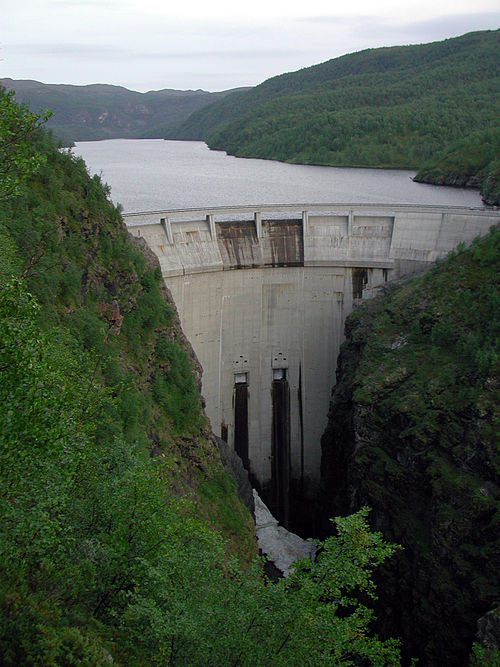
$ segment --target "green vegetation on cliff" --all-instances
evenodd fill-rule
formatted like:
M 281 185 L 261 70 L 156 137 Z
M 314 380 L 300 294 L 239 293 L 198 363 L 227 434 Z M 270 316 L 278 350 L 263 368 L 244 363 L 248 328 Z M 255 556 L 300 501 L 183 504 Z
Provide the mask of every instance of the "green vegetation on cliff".
M 500 113 L 500 31 L 484 31 L 430 44 L 373 49 L 343 56 L 309 68 L 275 77 L 248 91 L 235 93 L 192 114 L 169 138 L 204 139 L 211 148 L 221 149 L 238 156 L 274 159 L 290 162 L 325 165 L 415 168 L 429 160 L 449 145 L 476 131 L 497 127 Z
M 145 247 L 133 243 L 98 177 L 89 178 L 82 160 L 59 150 L 50 137 L 37 130 L 37 118 L 12 103 L 11 96 L 0 91 L 0 154 L 4 176 L 0 184 L 0 565 L 0 662 L 4 665 L 176 665 L 180 667 L 299 665 L 398 665 L 398 643 L 380 641 L 368 631 L 373 614 L 364 603 L 375 595 L 371 572 L 396 550 L 368 528 L 366 510 L 336 522 L 337 536 L 326 540 L 316 563 L 302 562 L 292 577 L 271 586 L 262 575 L 260 563 L 251 560 L 255 549 L 252 520 L 236 497 L 234 480 L 223 469 L 202 411 L 197 379 L 198 369 L 163 284 L 158 264 Z
M 381 580 L 379 617 L 381 630 L 399 625 L 406 651 L 429 665 L 465 665 L 480 617 L 498 605 L 500 590 L 500 338 L 500 229 L 496 226 L 486 237 L 473 243 L 470 249 L 459 249 L 424 274 L 388 290 L 386 295 L 367 303 L 352 314 L 346 328 L 347 339 L 339 359 L 338 382 L 333 395 L 328 428 L 324 436 L 322 471 L 327 512 L 350 512 L 365 504 L 372 505 L 374 525 L 403 546 L 403 551 L 384 569 Z
M 449 146 L 446 150 L 431 161 L 420 168 L 414 180 L 421 182 L 466 187 L 476 187 L 480 188 L 484 201 L 490 205 L 500 205 L 500 127 L 486 131 L 473 133 L 462 140 Z

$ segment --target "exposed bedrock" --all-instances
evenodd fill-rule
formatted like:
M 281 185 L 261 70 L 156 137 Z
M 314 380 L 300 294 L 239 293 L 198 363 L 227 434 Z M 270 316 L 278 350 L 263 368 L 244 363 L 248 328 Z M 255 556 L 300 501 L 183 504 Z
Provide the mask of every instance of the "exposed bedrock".
M 500 606 L 495 609 L 490 611 L 479 619 L 477 625 L 477 638 L 481 645 L 486 649 L 488 657 L 495 650 L 500 651 Z

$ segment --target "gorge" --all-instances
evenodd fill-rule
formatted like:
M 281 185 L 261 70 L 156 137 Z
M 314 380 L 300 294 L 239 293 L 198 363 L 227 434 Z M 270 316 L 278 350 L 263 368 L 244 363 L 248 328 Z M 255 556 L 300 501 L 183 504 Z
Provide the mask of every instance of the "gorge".
M 0 94 L 0 139 L 17 140 L 0 143 L 8 179 L 0 181 L 0 377 L 0 475 L 1 661 L 5 665 L 139 664 L 277 666 L 337 661 L 348 665 L 352 657 L 378 665 L 399 665 L 399 644 L 374 637 L 368 625 L 372 613 L 358 594 L 373 597 L 372 570 L 396 550 L 368 526 L 366 511 L 336 521 L 341 535 L 325 540 L 315 563 L 303 562 L 289 579 L 269 584 L 256 557 L 255 532 L 251 517 L 238 498 L 231 474 L 225 470 L 202 408 L 198 385 L 200 368 L 182 331 L 156 259 L 143 241 L 133 241 L 98 176 L 89 177 L 83 161 L 62 151 L 47 134 L 35 131 L 37 118 L 14 106 L 9 95 Z M 360 549 L 360 535 L 368 546 Z
M 29 80 L 0 79 L 0 119 L 0 665 L 230 667 L 498 667 L 500 661 L 500 233 L 499 30 L 481 30 L 435 43 L 371 48 L 268 79 L 259 85 L 214 93 L 170 89 L 164 47 L 173 55 L 172 28 L 159 33 L 133 61 L 142 64 L 141 80 L 156 68 L 160 90 L 138 93 L 118 85 L 47 85 L 30 79 L 43 71 L 30 65 Z M 112 21 L 92 21 L 91 33 L 105 43 L 106 22 L 120 38 L 122 55 L 134 45 L 117 20 L 129 10 L 122 2 Z M 82 48 L 83 24 L 60 32 L 82 73 L 90 52 Z M 38 31 L 25 50 L 42 58 L 43 24 L 29 8 L 19 23 Z M 314 44 L 303 21 L 293 53 Z M 210 36 L 224 43 L 219 31 L 204 30 L 188 61 Z M 99 77 L 107 77 L 108 43 L 100 53 Z M 60 63 L 67 48 L 54 43 L 49 49 Z M 53 25 L 65 12 L 51 9 L 44 12 Z M 242 63 L 249 55 L 233 29 Z M 260 500 L 256 488 L 279 519 L 281 527 Z M 73 140 L 103 138 L 67 149 Z M 292 548 L 286 528 L 300 534 Z M 133 29 L 140 33 L 143 5 Z M 373 16 L 367 35 L 379 30 Z M 329 34 L 335 23 L 320 18 Z M 277 41 L 264 59 L 271 64 Z
M 58 151 L 48 136 L 38 136 L 37 176 L 14 182 L 15 196 L 7 192 L 1 205 L 1 317 L 2 530 L 0 607 L 6 630 L 1 638 L 6 664 L 63 663 L 68 653 L 84 664 L 138 664 L 166 660 L 181 665 L 233 664 L 272 665 L 349 663 L 399 665 L 398 647 L 386 637 L 402 637 L 404 661 L 418 656 L 425 665 L 466 664 L 477 625 L 487 629 L 474 653 L 474 665 L 484 665 L 493 653 L 498 594 L 498 403 L 499 232 L 485 233 L 499 219 L 496 211 L 454 207 L 336 204 L 135 214 L 134 243 L 97 177 L 89 178 L 82 160 Z M 290 581 L 270 587 L 257 570 L 246 570 L 254 548 L 250 522 L 216 450 L 197 390 L 200 368 L 176 318 L 175 308 L 211 348 L 207 366 L 227 410 L 220 432 L 256 469 L 284 522 L 310 522 L 311 508 L 326 538 L 316 564 L 304 563 Z M 310 371 L 332 374 L 346 316 L 356 302 L 365 303 L 346 320 L 347 344 L 342 348 L 336 386 L 321 453 L 317 444 L 301 460 L 301 429 L 291 428 L 328 396 L 308 396 Z M 365 504 L 372 505 L 371 525 L 404 548 L 380 574 L 376 626 L 364 604 L 373 591 L 369 572 L 395 550 L 367 528 Z M 287 450 L 296 435 L 293 465 L 315 476 L 309 492 L 294 500 L 293 468 Z M 270 426 L 266 439 L 250 440 L 257 396 L 257 419 Z M 393 279 L 423 269 L 434 258 L 442 261 L 408 283 Z M 335 537 L 326 517 L 356 512 L 337 521 Z M 171 279 L 176 303 L 163 287 Z M 313 355 L 301 357 L 301 338 Z M 479 231 L 483 238 L 464 248 Z M 149 235 L 157 257 L 145 245 Z M 380 289 L 387 296 L 370 299 Z
M 459 464 L 436 468 L 435 479 L 466 479 L 466 489 L 435 492 L 421 524 L 427 545 L 436 541 L 438 553 L 422 553 L 417 543 L 413 509 L 418 500 L 425 508 L 430 486 L 411 466 L 412 458 L 397 460 L 409 448 L 403 427 L 407 416 L 395 417 L 394 448 L 387 454 L 377 445 L 373 467 L 353 459 L 351 447 L 365 427 L 353 425 L 358 408 L 339 368 L 338 392 L 345 392 L 345 403 L 327 416 L 330 390 L 336 383 L 333 353 L 313 374 L 319 385 L 308 385 L 309 392 L 323 387 L 322 414 L 307 394 L 301 345 L 294 340 L 293 353 L 303 367 L 272 369 L 273 341 L 300 339 L 313 314 L 320 315 L 319 336 L 307 335 L 308 359 L 333 347 L 338 352 L 343 333 L 342 311 L 352 307 L 353 273 L 362 278 L 353 284 L 362 289 L 364 278 L 383 281 L 382 292 L 392 284 L 389 278 L 430 266 L 414 261 L 437 259 L 465 239 L 487 231 L 499 218 L 495 210 L 479 208 L 479 197 L 472 191 L 413 184 L 409 172 L 340 170 L 231 158 L 219 152 L 209 152 L 199 143 L 165 142 L 152 144 L 123 142 L 127 155 L 136 152 L 141 162 L 128 167 L 133 178 L 119 168 L 122 142 L 79 145 L 77 149 L 113 183 L 112 193 L 131 210 L 147 206 L 147 195 L 155 203 L 180 196 L 183 205 L 146 214 L 126 215 L 132 234 L 150 238 L 164 274 L 172 287 L 180 314 L 186 305 L 189 327 L 200 327 L 189 338 L 195 347 L 200 338 L 211 350 L 202 363 L 212 373 L 202 389 L 210 411 L 217 399 L 218 380 L 225 378 L 226 421 L 210 412 L 214 432 L 232 438 L 235 426 L 233 396 L 246 398 L 248 425 L 258 439 L 257 456 L 264 451 L 263 468 L 271 469 L 273 401 L 288 395 L 283 380 L 271 380 L 275 369 L 288 375 L 289 404 L 291 425 L 295 424 L 295 461 L 291 475 L 301 471 L 299 390 L 322 425 L 310 417 L 309 426 L 319 434 L 309 450 L 315 461 L 315 484 L 321 486 L 318 500 L 312 484 L 307 497 L 297 483 L 290 484 L 288 519 L 304 536 L 331 534 L 330 517 L 355 511 L 365 503 L 373 507 L 371 525 L 395 542 L 403 544 L 404 550 L 378 580 L 379 600 L 375 630 L 384 637 L 402 636 L 405 661 L 418 656 L 423 665 L 466 664 L 478 620 L 493 607 L 498 581 L 494 556 L 478 556 L 466 570 L 465 581 L 475 581 L 478 572 L 489 571 L 483 588 L 465 583 L 454 562 L 465 549 L 492 554 L 495 527 L 476 535 L 469 517 L 482 515 L 453 509 L 455 494 L 463 505 L 484 497 L 484 504 L 496 507 L 496 496 L 482 496 L 483 483 L 472 482 Z M 416 405 L 439 406 L 441 399 L 433 395 L 448 383 L 452 398 L 456 388 L 453 378 L 435 379 L 446 365 L 441 360 L 426 368 L 427 378 L 416 392 Z M 440 540 L 432 508 L 452 514 L 444 535 L 464 535 L 463 549 L 450 539 Z M 347 196 L 345 205 L 313 204 L 270 205 L 272 201 L 311 202 L 315 185 L 319 196 Z M 276 309 L 275 322 L 249 316 L 272 301 L 263 297 L 264 291 L 284 294 L 273 302 Z M 247 351 L 247 363 L 264 358 L 246 373 L 248 383 L 234 383 L 236 362 Z M 496 271 L 485 274 L 479 266 L 476 274 L 494 299 L 498 289 Z M 480 324 L 468 325 L 471 333 L 499 320 L 495 305 L 489 305 Z M 451 397 L 443 409 L 436 411 L 442 427 L 433 429 L 447 437 L 446 414 L 456 414 Z M 389 347 L 401 337 L 403 350 L 418 358 L 404 327 L 389 340 Z M 299 276 L 307 276 L 311 287 L 323 276 L 325 280 L 312 300 Z M 458 303 L 456 332 L 474 308 Z M 263 439 L 254 425 L 262 416 L 268 429 Z M 445 325 L 433 311 L 426 329 Z M 246 350 L 236 352 L 238 337 L 250 337 Z M 335 427 L 335 439 L 325 435 L 322 448 L 318 442 L 325 424 L 329 433 Z M 363 304 L 379 303 L 366 297 L 379 291 L 365 286 Z M 331 420 L 337 412 L 344 417 L 340 427 L 346 441 Z M 234 206 L 239 197 L 245 205 L 259 199 L 268 206 Z M 390 478 L 391 460 L 405 483 Z M 398 395 L 397 369 L 387 375 Z M 454 352 L 457 369 L 470 356 Z M 481 468 L 481 478 L 498 479 L 498 474 Z M 227 355 L 220 376 L 218 362 L 223 346 Z M 190 188 L 178 189 L 177 176 L 187 180 Z M 281 317 L 292 324 L 280 331 L 276 326 Z M 340 297 L 335 311 L 329 310 L 334 293 Z M 494 613 L 480 623 L 494 628 Z M 191 153 L 203 160 L 189 169 Z M 301 321 L 298 309 L 302 303 L 309 316 Z M 356 232 L 350 239 L 347 231 L 356 217 Z M 207 257 L 212 270 L 198 272 Z M 355 192 L 364 199 L 364 205 L 355 204 Z M 315 254 L 326 263 L 313 267 Z M 479 215 L 470 228 L 462 222 Z M 495 451 L 495 435 L 488 435 L 490 446 Z M 493 378 L 499 374 L 493 361 L 490 372 Z M 296 265 L 274 266 L 281 259 Z M 421 442 L 413 448 L 425 451 L 429 448 Z M 375 490 L 388 486 L 386 497 Z M 412 291 L 406 291 L 406 300 L 412 304 Z M 455 516 L 464 516 L 464 522 L 457 526 Z M 203 200 L 212 202 L 205 209 L 199 206 Z M 348 318 L 347 336 L 354 331 Z M 476 416 L 473 398 L 469 413 Z M 459 275 L 449 269 L 458 286 Z M 370 349 L 368 358 L 379 359 Z M 302 438 L 312 440 L 307 429 Z M 468 452 L 477 445 L 463 445 Z M 373 410 L 385 410 L 385 402 Z M 414 488 L 411 499 L 404 494 Z M 453 629 L 460 626 L 460 638 Z M 329 384 L 322 379 L 329 373 Z

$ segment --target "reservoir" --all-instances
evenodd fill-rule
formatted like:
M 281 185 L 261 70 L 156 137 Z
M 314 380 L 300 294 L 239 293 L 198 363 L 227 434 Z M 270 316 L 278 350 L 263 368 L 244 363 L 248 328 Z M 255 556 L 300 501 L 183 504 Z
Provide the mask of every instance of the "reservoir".
M 482 203 L 478 191 L 414 183 L 412 179 L 414 171 L 296 165 L 267 160 L 237 158 L 220 151 L 212 151 L 202 142 L 120 139 L 92 142 L 78 142 L 73 150 L 74 154 L 83 157 L 92 173 L 98 173 L 110 187 L 113 203 L 122 205 L 125 212 L 206 207 L 272 204 L 329 203 L 422 204 L 481 207 Z

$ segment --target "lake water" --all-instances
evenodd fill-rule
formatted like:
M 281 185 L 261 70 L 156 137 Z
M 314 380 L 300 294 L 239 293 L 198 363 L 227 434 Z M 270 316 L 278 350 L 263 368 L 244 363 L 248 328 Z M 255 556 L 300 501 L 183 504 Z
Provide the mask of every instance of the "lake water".
M 274 161 L 231 157 L 221 151 L 212 151 L 202 142 L 119 139 L 93 142 L 78 142 L 73 150 L 74 154 L 84 157 L 91 173 L 99 173 L 111 188 L 111 197 L 115 204 L 120 203 L 126 212 L 206 207 L 270 204 L 333 203 L 417 204 L 450 205 L 480 207 L 482 203 L 478 191 L 413 183 L 412 178 L 416 172 L 403 170 L 368 169 L 294 165 Z

